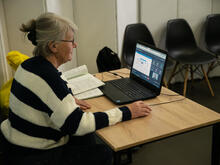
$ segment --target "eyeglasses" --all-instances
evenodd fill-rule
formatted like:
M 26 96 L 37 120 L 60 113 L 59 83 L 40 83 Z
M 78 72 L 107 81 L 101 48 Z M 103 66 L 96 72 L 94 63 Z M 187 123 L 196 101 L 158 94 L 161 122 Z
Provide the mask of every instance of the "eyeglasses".
M 75 45 L 76 44 L 74 40 L 75 39 L 71 40 L 61 40 L 59 41 L 66 42 L 72 42 L 72 45 Z

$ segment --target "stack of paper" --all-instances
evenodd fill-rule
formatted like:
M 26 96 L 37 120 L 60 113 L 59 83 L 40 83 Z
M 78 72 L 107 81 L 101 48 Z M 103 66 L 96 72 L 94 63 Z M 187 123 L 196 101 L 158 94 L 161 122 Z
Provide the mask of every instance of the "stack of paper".
M 78 67 L 62 73 L 62 78 L 66 81 L 68 82 L 68 87 L 70 87 L 75 97 L 79 99 L 86 99 L 103 95 L 102 91 L 97 88 L 105 84 L 100 80 L 95 77 L 89 73 L 86 65 L 81 65 L 83 66 Z

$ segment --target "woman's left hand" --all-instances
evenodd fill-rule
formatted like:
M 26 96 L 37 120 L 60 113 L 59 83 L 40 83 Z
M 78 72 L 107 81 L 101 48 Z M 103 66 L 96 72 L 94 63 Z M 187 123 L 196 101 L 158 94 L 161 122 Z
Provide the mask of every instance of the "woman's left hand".
M 76 98 L 74 98 L 77 105 L 79 105 L 82 110 L 90 109 L 91 107 L 87 102 L 83 100 L 79 100 Z

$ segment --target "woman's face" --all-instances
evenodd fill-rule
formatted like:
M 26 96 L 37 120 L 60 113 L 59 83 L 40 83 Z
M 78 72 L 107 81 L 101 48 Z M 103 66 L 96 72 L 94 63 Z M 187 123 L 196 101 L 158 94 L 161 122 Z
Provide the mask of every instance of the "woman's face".
M 74 41 L 74 35 L 73 30 L 72 32 L 71 30 L 67 32 L 65 39 L 61 40 L 57 45 L 57 51 L 56 56 L 57 60 L 60 65 L 72 60 L 72 56 L 73 48 L 76 48 L 77 44 Z

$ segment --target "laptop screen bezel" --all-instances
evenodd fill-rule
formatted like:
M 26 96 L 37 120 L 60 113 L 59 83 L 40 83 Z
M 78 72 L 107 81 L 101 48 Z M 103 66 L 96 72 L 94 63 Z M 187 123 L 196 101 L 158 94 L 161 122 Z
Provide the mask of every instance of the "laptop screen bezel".
M 146 86 L 156 94 L 159 95 L 161 90 L 162 84 L 163 79 L 166 67 L 167 61 L 167 55 L 168 57 L 167 51 L 160 49 L 154 46 L 144 42 L 140 41 L 138 41 L 136 45 L 136 48 L 134 54 L 134 58 L 135 56 L 136 51 L 137 47 L 137 44 L 139 44 L 143 45 L 152 49 L 160 52 L 166 55 L 165 63 L 164 64 L 163 71 L 160 83 L 160 87 L 159 88 L 144 80 L 143 80 L 135 75 L 133 74 L 132 73 L 134 63 L 134 59 L 133 57 L 132 65 L 130 73 L 130 78 L 133 79 L 143 85 Z

